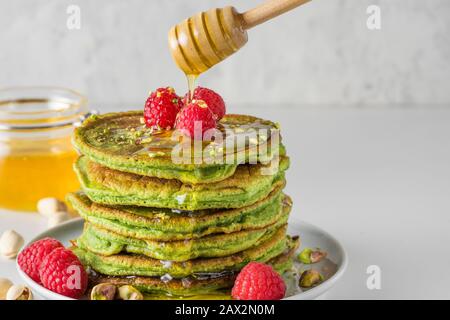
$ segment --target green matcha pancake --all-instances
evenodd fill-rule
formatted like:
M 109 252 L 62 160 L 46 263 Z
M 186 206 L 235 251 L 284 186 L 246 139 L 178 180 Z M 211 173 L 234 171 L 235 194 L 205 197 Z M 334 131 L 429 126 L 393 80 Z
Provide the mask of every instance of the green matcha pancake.
M 275 156 L 285 152 L 280 142 L 278 126 L 272 122 L 245 115 L 225 115 L 218 125 L 218 135 L 213 142 L 202 142 L 194 149 L 194 143 L 189 142 L 189 151 L 182 154 L 178 137 L 173 135 L 173 131 L 153 132 L 142 124 L 142 111 L 133 111 L 92 116 L 84 121 L 83 125 L 75 130 L 73 142 L 77 149 L 90 159 L 107 167 L 121 171 L 166 179 L 176 179 L 186 183 L 196 184 L 221 181 L 232 175 L 240 163 L 255 163 L 259 160 L 263 162 L 269 161 Z M 182 161 L 178 160 L 174 161 L 174 154 L 177 160 L 186 154 L 190 155 Z
M 200 294 L 205 299 L 212 299 L 207 296 L 219 299 L 227 299 L 229 296 L 229 291 L 234 283 L 237 273 L 225 271 L 224 272 L 195 274 L 190 276 L 179 279 L 175 279 L 168 275 L 161 277 L 127 276 L 108 276 L 96 273 L 90 276 L 90 280 L 93 286 L 99 283 L 109 283 L 117 285 L 132 285 L 142 292 L 148 294 L 147 298 L 152 299 L 198 299 Z M 281 274 L 291 268 L 293 256 L 299 245 L 298 237 L 293 238 L 288 238 L 287 248 L 284 252 L 266 262 Z
M 272 236 L 260 244 L 246 250 L 225 257 L 209 258 L 200 258 L 181 262 L 165 261 L 134 254 L 121 254 L 110 256 L 103 256 L 78 247 L 73 248 L 73 250 L 83 263 L 97 272 L 105 275 L 120 276 L 162 276 L 169 273 L 173 278 L 180 278 L 199 273 L 210 273 L 239 270 L 244 266 L 251 261 L 255 261 L 266 262 L 285 251 L 288 246 L 290 239 L 285 235 L 286 229 L 286 224 L 277 230 Z
M 260 229 L 273 224 L 289 214 L 292 204 L 291 199 L 282 193 L 281 186 L 274 190 L 265 198 L 252 205 L 243 208 L 191 211 L 184 211 L 159 208 L 151 208 L 131 206 L 110 206 L 93 203 L 87 196 L 81 193 L 68 194 L 67 200 L 76 211 L 90 224 L 99 228 L 111 231 L 122 236 L 143 240 L 168 241 L 200 238 L 215 233 L 229 233 L 252 229 Z
M 275 168 L 270 165 L 241 165 L 237 167 L 234 174 L 225 180 L 213 183 L 191 185 L 183 183 L 177 180 L 165 180 L 153 177 L 143 176 L 110 169 L 90 160 L 82 155 L 75 164 L 74 168 L 79 178 L 83 190 L 93 202 L 112 205 L 129 205 L 187 210 L 196 210 L 216 208 L 238 208 L 250 205 L 266 197 L 273 190 L 285 184 L 284 173 L 289 165 L 289 158 L 285 156 L 281 157 L 279 163 Z
M 86 223 L 84 232 L 77 241 L 77 246 L 97 254 L 109 256 L 121 253 L 131 253 L 143 255 L 160 260 L 183 261 L 194 259 L 200 257 L 222 257 L 236 253 L 258 245 L 272 236 L 280 226 L 287 223 L 288 216 L 287 213 L 284 217 L 272 225 L 261 229 L 254 229 L 225 234 L 214 234 L 197 239 L 160 242 L 162 241 L 146 241 L 122 236 L 110 231 L 105 230 Z

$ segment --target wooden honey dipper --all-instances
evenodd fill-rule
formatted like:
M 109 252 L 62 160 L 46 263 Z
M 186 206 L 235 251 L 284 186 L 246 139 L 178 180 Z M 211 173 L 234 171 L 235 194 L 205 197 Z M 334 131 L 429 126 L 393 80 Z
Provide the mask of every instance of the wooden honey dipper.
M 183 21 L 177 25 L 173 26 L 169 32 L 169 44 L 172 56 L 178 66 L 185 74 L 194 78 L 231 55 L 245 45 L 248 39 L 247 30 L 268 20 L 280 15 L 301 5 L 311 0 L 269 0 L 257 7 L 243 13 L 238 13 L 236 9 L 230 6 L 223 8 L 218 8 L 199 13 Z

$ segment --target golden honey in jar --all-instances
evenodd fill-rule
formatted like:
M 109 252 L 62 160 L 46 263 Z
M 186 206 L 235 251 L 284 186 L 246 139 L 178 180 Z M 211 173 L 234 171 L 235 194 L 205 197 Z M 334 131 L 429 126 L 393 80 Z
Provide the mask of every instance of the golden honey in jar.
M 0 90 L 0 208 L 19 211 L 36 211 L 36 204 L 43 197 L 55 197 L 63 201 L 66 194 L 79 188 L 78 181 L 72 169 L 72 165 L 78 155 L 71 144 L 71 137 L 74 126 L 82 120 L 87 111 L 86 98 L 71 90 L 55 88 L 34 88 L 13 88 Z

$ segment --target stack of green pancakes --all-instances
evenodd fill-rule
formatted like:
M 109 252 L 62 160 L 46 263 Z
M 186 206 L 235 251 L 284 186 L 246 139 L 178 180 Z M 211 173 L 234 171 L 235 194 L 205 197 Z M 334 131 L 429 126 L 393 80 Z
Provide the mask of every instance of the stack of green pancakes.
M 126 284 L 134 286 L 151 297 L 192 297 L 203 295 L 210 297 L 228 293 L 239 271 L 249 262 L 256 261 L 272 265 L 280 274 L 291 267 L 293 255 L 299 244 L 299 238 L 286 235 L 287 223 L 292 204 L 291 200 L 283 191 L 289 160 L 280 141 L 278 126 L 272 122 L 244 115 L 226 115 L 208 140 L 187 142 L 173 131 L 155 132 L 145 127 L 142 122 L 142 111 L 90 116 L 75 132 L 74 143 L 81 154 L 74 167 L 81 184 L 81 192 L 69 194 L 67 200 L 86 222 L 83 233 L 73 244 L 73 251 L 89 269 L 92 284 L 106 282 L 119 285 Z

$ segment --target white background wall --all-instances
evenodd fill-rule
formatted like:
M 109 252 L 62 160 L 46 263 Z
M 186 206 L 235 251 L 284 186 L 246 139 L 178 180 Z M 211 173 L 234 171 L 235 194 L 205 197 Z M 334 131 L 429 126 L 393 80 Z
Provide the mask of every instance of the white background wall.
M 242 108 L 255 108 L 263 106 L 320 107 L 354 106 L 359 107 L 450 107 L 450 0 L 314 0 L 306 6 L 250 31 L 248 44 L 237 54 L 201 77 L 200 84 L 215 89 L 223 95 L 232 111 Z M 250 8 L 260 2 L 255 0 L 164 0 L 0 0 L 0 87 L 16 85 L 57 85 L 76 89 L 88 95 L 94 108 L 120 106 L 124 108 L 141 107 L 148 91 L 159 86 L 171 85 L 181 92 L 186 90 L 185 78 L 172 61 L 168 51 L 166 35 L 172 25 L 201 10 L 233 4 L 241 11 Z M 377 32 L 366 28 L 366 8 L 372 4 L 380 5 L 382 12 L 382 28 Z M 66 10 L 71 3 L 81 7 L 81 30 L 69 30 L 66 26 L 67 15 Z

